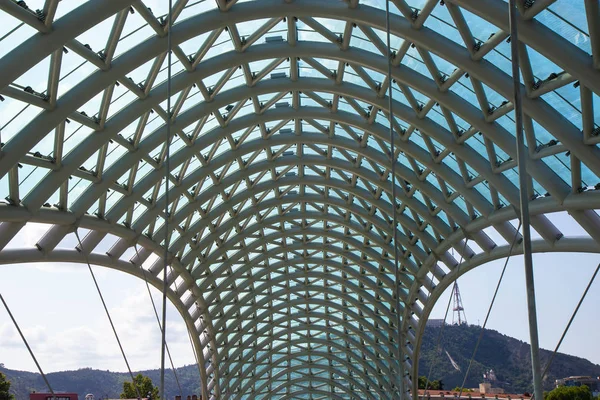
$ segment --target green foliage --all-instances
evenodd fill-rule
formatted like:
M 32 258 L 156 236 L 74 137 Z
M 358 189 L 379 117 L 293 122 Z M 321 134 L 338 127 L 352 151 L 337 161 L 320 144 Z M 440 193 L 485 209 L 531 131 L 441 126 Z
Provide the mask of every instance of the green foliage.
M 443 390 L 443 382 L 440 380 L 431 380 L 428 382 L 426 376 L 419 376 L 418 381 L 418 388 L 421 389 L 426 390 L 424 389 L 433 390 Z
M 134 377 L 133 383 L 126 380 L 123 384 L 123 391 L 120 396 L 121 399 L 138 399 L 138 393 L 135 388 L 137 386 L 139 392 L 142 397 L 150 397 L 153 399 L 158 399 L 159 395 L 159 388 L 153 385 L 152 381 L 149 377 L 139 374 Z
M 10 393 L 10 389 L 11 383 L 7 380 L 5 375 L 4 374 L 0 372 L 0 400 L 13 400 L 14 396 Z
M 462 388 L 462 392 L 465 393 L 475 392 L 474 391 L 474 390 L 470 388 Z M 461 387 L 457 386 L 451 391 L 456 392 L 461 392 Z
M 592 392 L 590 390 L 587 386 L 583 385 L 584 386 L 561 386 L 551 391 L 545 396 L 545 400 L 593 400 Z

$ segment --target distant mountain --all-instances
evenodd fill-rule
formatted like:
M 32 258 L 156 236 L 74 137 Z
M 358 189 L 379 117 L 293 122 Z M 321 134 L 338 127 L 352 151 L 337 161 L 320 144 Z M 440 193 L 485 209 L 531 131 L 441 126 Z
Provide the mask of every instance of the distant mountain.
M 73 371 L 66 371 L 47 374 L 48 380 L 55 391 L 78 392 L 80 400 L 84 399 L 86 394 L 91 393 L 95 395 L 96 399 L 103 398 L 119 398 L 125 380 L 131 381 L 128 373 L 123 373 L 86 368 Z M 11 382 L 11 390 L 15 395 L 17 400 L 28 400 L 30 391 L 47 392 L 46 386 L 40 374 L 22 371 L 12 370 L 0 367 L 0 372 L 4 373 Z M 200 393 L 200 380 L 197 365 L 190 365 L 176 369 L 178 378 L 184 396 Z M 180 393 L 172 370 L 167 370 L 165 374 L 165 385 L 168 398 L 172 398 Z M 156 386 L 160 380 L 160 371 L 157 369 L 144 371 L 134 372 L 134 375 L 140 373 L 150 377 Z
M 484 371 L 491 369 L 495 371 L 498 381 L 495 385 L 504 388 L 507 392 L 516 393 L 532 392 L 531 381 L 530 352 L 528 344 L 493 330 L 486 330 L 470 372 L 466 387 L 477 387 L 481 381 Z M 423 342 L 420 366 L 420 375 L 427 375 L 432 362 L 434 362 L 431 379 L 442 379 L 445 388 L 450 389 L 461 384 L 480 331 L 480 327 L 463 325 L 459 326 L 448 325 L 444 329 L 442 337 L 442 351 L 434 350 L 440 328 L 426 328 Z M 48 374 L 48 379 L 55 390 L 77 392 L 82 400 L 87 393 L 92 393 L 98 398 L 118 398 L 124 381 L 129 379 L 128 374 L 86 368 L 73 371 L 67 371 Z M 556 357 L 548 375 L 544 381 L 545 390 L 551 389 L 555 379 L 575 375 L 600 376 L 600 365 L 596 365 L 582 358 L 559 353 Z M 13 370 L 0 367 L 0 372 L 4 373 L 12 383 L 11 387 L 18 400 L 27 400 L 31 390 L 45 391 L 45 386 L 40 374 Z M 193 394 L 199 394 L 199 373 L 195 364 L 176 369 L 184 397 Z M 169 399 L 180 393 L 172 372 L 168 371 L 165 376 L 166 390 Z M 150 377 L 156 385 L 159 381 L 159 370 L 139 371 Z M 542 366 L 549 360 L 551 352 L 542 349 L 541 356 Z M 462 372 L 457 371 L 451 360 Z
M 497 378 L 494 386 L 504 388 L 507 393 L 517 393 L 532 392 L 532 380 L 530 350 L 529 344 L 505 335 L 493 330 L 486 330 L 471 368 L 465 387 L 470 388 L 478 387 L 479 383 L 483 381 L 483 375 L 486 370 L 493 369 Z M 419 370 L 421 376 L 427 376 L 433 361 L 432 379 L 442 379 L 445 389 L 451 389 L 462 384 L 463 379 L 480 333 L 480 326 L 454 325 L 446 325 L 443 331 L 441 343 L 442 351 L 435 349 L 439 334 L 440 328 L 427 327 L 424 335 Z M 596 365 L 585 359 L 558 352 L 547 375 L 544 380 L 544 390 L 551 390 L 556 379 L 576 375 L 600 376 L 600 365 Z M 551 351 L 541 350 L 540 359 L 543 369 L 551 356 Z M 450 357 L 455 362 L 462 372 L 458 371 L 452 363 Z

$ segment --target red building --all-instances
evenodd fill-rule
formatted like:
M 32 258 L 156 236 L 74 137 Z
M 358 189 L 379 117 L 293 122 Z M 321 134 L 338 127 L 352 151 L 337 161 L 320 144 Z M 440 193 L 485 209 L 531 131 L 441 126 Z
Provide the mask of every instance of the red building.
M 29 399 L 30 400 L 78 400 L 78 395 L 75 393 L 63 393 L 55 392 L 54 398 L 51 393 L 31 393 Z

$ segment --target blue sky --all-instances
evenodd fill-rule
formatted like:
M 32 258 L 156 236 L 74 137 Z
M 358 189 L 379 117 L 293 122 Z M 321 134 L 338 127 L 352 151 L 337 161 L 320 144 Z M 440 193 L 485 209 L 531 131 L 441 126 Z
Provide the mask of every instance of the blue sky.
M 72 264 L 57 265 L 39 264 L 27 265 L 2 266 L 2 279 L 0 283 L 0 290 L 29 341 L 45 372 L 88 367 L 118 371 L 127 370 L 86 265 Z M 127 274 L 95 266 L 96 275 L 132 368 L 136 370 L 155 368 L 160 365 L 160 332 L 144 282 Z M 0 311 L 0 363 L 4 363 L 7 368 L 32 371 L 36 368 L 3 307 Z M 169 303 L 168 311 L 167 338 L 176 366 L 195 363 L 185 325 L 177 312 Z M 153 289 L 156 305 L 160 306 L 160 294 Z

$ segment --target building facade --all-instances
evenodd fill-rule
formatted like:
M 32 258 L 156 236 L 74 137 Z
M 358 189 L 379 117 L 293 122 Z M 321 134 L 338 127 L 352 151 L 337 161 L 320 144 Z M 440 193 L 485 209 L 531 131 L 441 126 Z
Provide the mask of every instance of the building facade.
M 584 385 L 589 387 L 594 397 L 600 395 L 600 377 L 580 376 L 571 376 L 565 378 L 556 380 L 556 387 L 563 386 L 582 386 Z

